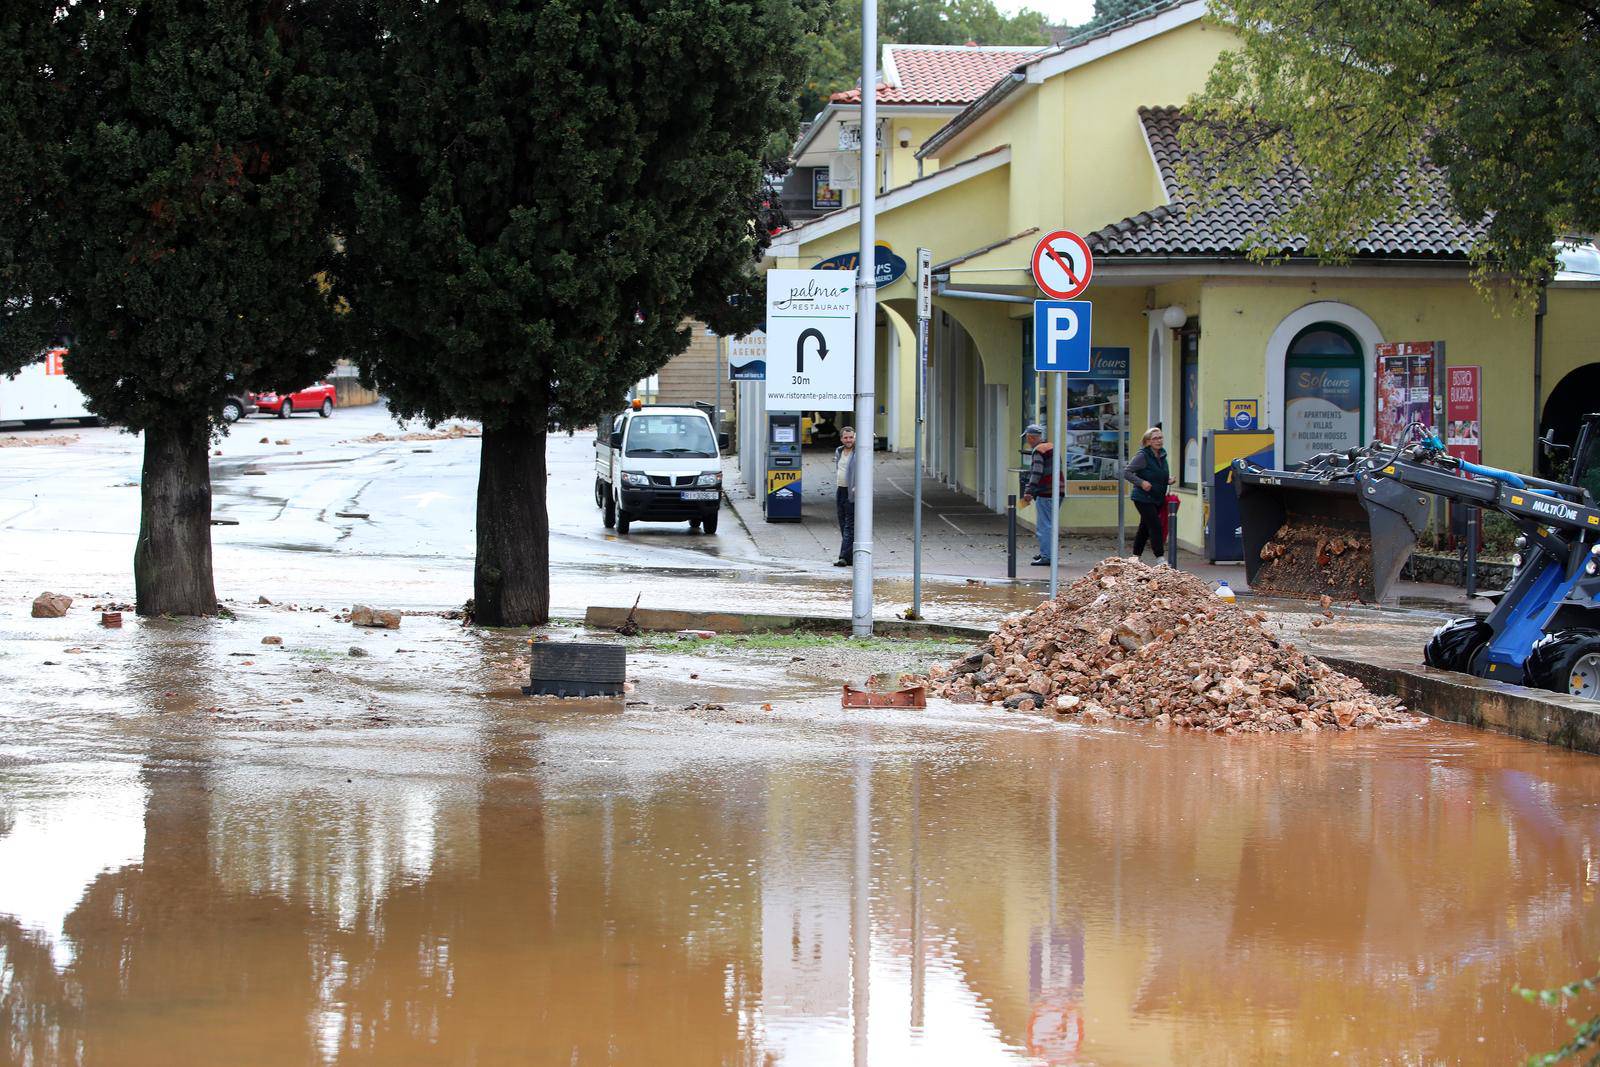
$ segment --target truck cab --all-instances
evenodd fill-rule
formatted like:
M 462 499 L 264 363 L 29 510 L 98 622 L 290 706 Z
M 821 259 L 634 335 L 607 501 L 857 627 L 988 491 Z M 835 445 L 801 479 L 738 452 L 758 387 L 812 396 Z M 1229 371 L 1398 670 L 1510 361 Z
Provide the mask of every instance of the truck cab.
M 604 525 L 626 535 L 634 522 L 687 522 L 692 530 L 700 529 L 709 534 L 717 531 L 722 491 L 721 445 L 708 412 L 697 407 L 639 405 L 599 421 L 595 444 L 595 501 L 603 512 Z

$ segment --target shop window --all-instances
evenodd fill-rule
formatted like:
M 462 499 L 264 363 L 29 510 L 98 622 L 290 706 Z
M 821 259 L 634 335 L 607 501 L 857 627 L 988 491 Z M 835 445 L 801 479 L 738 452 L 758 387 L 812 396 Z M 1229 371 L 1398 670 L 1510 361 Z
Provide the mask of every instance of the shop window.
M 1192 487 L 1199 483 L 1201 457 L 1199 391 L 1199 346 L 1200 330 L 1198 321 L 1192 321 L 1179 332 L 1180 393 L 1179 476 L 1180 485 Z
M 1287 350 L 1284 384 L 1284 463 L 1292 469 L 1321 452 L 1352 449 L 1364 444 L 1365 365 L 1360 342 L 1347 328 L 1333 322 L 1313 323 L 1295 336 Z

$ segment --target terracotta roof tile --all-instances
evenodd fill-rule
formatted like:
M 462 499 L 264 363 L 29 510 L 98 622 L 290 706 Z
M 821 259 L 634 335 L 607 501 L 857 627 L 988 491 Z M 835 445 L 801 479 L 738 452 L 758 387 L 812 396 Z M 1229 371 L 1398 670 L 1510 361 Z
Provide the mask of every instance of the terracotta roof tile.
M 1186 119 L 1177 107 L 1144 107 L 1138 110 L 1170 204 L 1120 220 L 1087 236 L 1088 243 L 1097 255 L 1238 255 L 1244 252 L 1249 239 L 1280 213 L 1288 203 L 1306 193 L 1310 183 L 1304 172 L 1287 163 L 1252 194 L 1232 187 L 1216 205 L 1198 211 L 1194 194 L 1178 182 L 1178 165 L 1191 155 L 1179 144 L 1179 130 Z M 1465 258 L 1484 230 L 1483 223 L 1466 223 L 1452 211 L 1441 171 L 1429 164 L 1423 173 L 1432 195 L 1398 220 L 1379 223 L 1353 246 L 1357 255 Z M 1303 240 L 1301 245 L 1284 252 L 1304 251 Z
M 890 86 L 879 81 L 876 97 L 878 103 L 889 105 L 964 105 L 978 98 L 1002 76 L 1049 46 L 1019 46 L 1006 48 L 910 45 L 890 45 L 884 50 L 891 53 L 899 84 Z M 830 100 L 836 103 L 859 104 L 862 91 L 857 87 L 831 95 Z

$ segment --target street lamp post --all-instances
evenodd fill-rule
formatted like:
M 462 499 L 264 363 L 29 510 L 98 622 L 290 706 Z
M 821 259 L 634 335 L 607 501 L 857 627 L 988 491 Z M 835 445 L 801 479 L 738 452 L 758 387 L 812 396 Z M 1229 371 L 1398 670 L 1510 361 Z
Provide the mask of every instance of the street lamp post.
M 872 635 L 873 466 L 875 443 L 875 205 L 877 164 L 875 78 L 877 43 L 877 0 L 862 0 L 862 55 L 859 196 L 860 205 L 857 301 L 855 426 L 857 435 L 854 487 L 855 491 L 852 600 L 852 632 L 857 636 Z

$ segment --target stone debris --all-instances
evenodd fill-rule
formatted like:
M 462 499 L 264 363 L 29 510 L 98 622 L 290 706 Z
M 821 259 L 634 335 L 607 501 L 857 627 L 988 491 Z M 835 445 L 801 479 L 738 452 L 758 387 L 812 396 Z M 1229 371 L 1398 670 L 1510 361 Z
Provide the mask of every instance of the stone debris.
M 448 440 L 464 438 L 477 438 L 483 435 L 480 427 L 456 423 L 426 431 L 415 431 L 392 435 L 379 432 L 355 439 L 355 443 L 376 443 Z
M 74 434 L 62 435 L 38 435 L 34 434 L 18 435 L 0 435 L 0 448 L 12 448 L 50 446 L 65 446 L 73 444 L 79 440 L 79 435 Z
M 31 613 L 33 618 L 57 618 L 65 616 L 73 600 L 71 596 L 49 592 L 44 592 L 33 600 Z
M 1260 550 L 1262 563 L 1251 586 L 1254 592 L 1296 596 L 1319 596 L 1325 611 L 1333 600 L 1354 601 L 1362 599 L 1372 579 L 1372 554 L 1370 540 L 1343 529 L 1317 523 L 1299 522 L 1282 526 Z
M 926 683 L 934 694 L 962 703 L 985 702 L 1023 711 L 1042 709 L 1096 723 L 1121 718 L 1232 734 L 1298 730 L 1337 730 L 1426 721 L 1409 713 L 1395 698 L 1374 695 L 1358 682 L 1274 637 L 1264 626 L 1267 616 L 1218 599 L 1198 577 L 1163 566 L 1149 566 L 1134 558 L 1105 560 L 1037 609 L 1007 618 L 985 646 L 949 667 L 934 666 Z
M 261 644 L 266 645 L 281 646 L 283 642 L 282 636 L 270 635 L 262 637 Z
M 121 611 L 103 611 L 101 614 L 101 625 L 106 628 L 121 628 L 123 624 L 123 617 Z
M 354 605 L 345 620 L 358 627 L 397 629 L 401 626 L 401 614 L 397 611 L 382 609 L 374 609 L 365 605 Z

